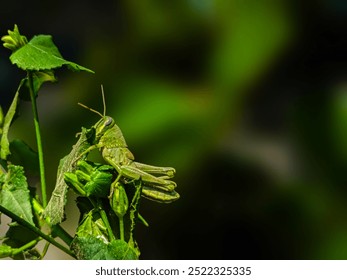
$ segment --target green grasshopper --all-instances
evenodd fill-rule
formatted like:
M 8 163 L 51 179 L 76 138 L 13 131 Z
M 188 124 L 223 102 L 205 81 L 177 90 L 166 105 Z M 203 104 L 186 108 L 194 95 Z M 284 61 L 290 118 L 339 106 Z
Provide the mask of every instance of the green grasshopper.
M 84 152 L 94 143 L 95 129 L 93 128 L 87 129 L 83 127 L 78 140 L 72 149 L 70 153 L 60 160 L 59 167 L 58 167 L 56 183 L 50 200 L 44 212 L 44 216 L 49 218 L 52 225 L 54 225 L 62 222 L 64 218 L 64 207 L 66 203 L 66 198 L 68 187 L 64 179 L 64 174 L 68 172 L 72 172 L 77 169 L 76 162 L 76 158 L 86 158 L 87 156 Z
M 175 169 L 171 167 L 159 167 L 136 162 L 134 156 L 128 148 L 128 147 L 121 130 L 115 123 L 113 118 L 105 115 L 106 108 L 105 103 L 104 96 L 103 94 L 104 111 L 103 115 L 97 111 L 79 103 L 83 107 L 101 116 L 101 118 L 93 127 L 95 130 L 95 144 L 91 146 L 82 153 L 85 154 L 96 148 L 100 149 L 104 160 L 113 167 L 114 167 L 118 174 L 116 182 L 122 178 L 126 181 L 133 180 L 141 180 L 143 184 L 143 196 L 159 202 L 169 202 L 179 199 L 179 194 L 173 190 L 176 188 L 176 183 L 170 180 L 175 174 Z

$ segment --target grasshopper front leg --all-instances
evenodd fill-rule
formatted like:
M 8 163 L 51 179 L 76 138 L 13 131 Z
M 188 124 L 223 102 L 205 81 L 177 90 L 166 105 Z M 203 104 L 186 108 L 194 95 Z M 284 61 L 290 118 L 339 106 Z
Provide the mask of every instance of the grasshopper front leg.
M 88 153 L 95 149 L 101 148 L 100 147 L 100 145 L 96 144 L 91 146 L 90 146 L 82 153 L 77 157 L 76 158 L 75 160 L 74 158 L 73 164 L 77 164 L 77 162 L 81 160 L 83 157 L 87 157 Z

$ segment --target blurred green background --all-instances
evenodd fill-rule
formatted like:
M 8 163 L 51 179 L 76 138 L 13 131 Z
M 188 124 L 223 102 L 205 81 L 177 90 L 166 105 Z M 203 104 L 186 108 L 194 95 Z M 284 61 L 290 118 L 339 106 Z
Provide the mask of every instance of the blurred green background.
M 296 0 L 189 0 L 165 1 L 151 0 L 93 1 L 19 1 L 2 2 L 0 10 L 0 28 L 2 36 L 16 23 L 29 40 L 34 34 L 51 34 L 64 57 L 94 70 L 95 75 L 57 70 L 58 83 L 44 85 L 38 99 L 47 172 L 48 185 L 53 188 L 59 159 L 69 152 L 81 126 L 90 126 L 99 119 L 96 115 L 76 105 L 79 101 L 102 112 L 100 85 L 104 86 L 107 104 L 107 114 L 113 117 L 121 128 L 131 150 L 138 161 L 159 166 L 174 166 L 177 171 L 176 180 L 181 199 L 169 205 L 163 205 L 142 199 L 141 212 L 150 224 L 149 228 L 138 226 L 136 236 L 144 259 L 347 259 L 347 36 L 346 32 L 347 4 L 341 0 L 300 1 Z M 0 49 L 0 104 L 7 109 L 23 73 L 10 64 L 8 50 Z M 22 114 L 11 129 L 11 138 L 21 138 L 35 148 L 30 102 L 21 104 Z M 77 225 L 78 213 L 71 195 L 67 215 L 71 222 L 65 225 L 71 233 Z M 49 255 L 49 258 L 66 258 L 65 255 Z

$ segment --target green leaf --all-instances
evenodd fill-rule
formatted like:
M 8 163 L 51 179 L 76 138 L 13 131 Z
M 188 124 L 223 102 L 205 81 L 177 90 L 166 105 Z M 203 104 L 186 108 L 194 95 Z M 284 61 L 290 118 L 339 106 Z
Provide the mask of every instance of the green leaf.
M 73 172 L 76 168 L 75 163 L 78 158 L 89 148 L 91 144 L 94 140 L 95 132 L 95 128 L 87 129 L 82 126 L 82 131 L 78 140 L 72 149 L 70 153 L 60 160 L 58 169 L 57 174 L 56 184 L 49 202 L 44 212 L 44 215 L 46 218 L 50 217 L 50 223 L 54 225 L 62 222 L 65 217 L 64 208 L 65 207 L 68 188 L 68 186 L 65 182 L 64 177 L 65 172 Z M 83 155 L 82 159 L 87 156 Z
M 130 246 L 129 244 L 124 241 L 120 240 L 115 240 L 110 243 L 106 244 L 99 239 L 92 236 L 86 237 L 76 237 L 72 243 L 71 249 L 73 250 L 76 255 L 77 259 L 86 260 L 134 260 L 138 259 L 138 255 L 135 249 Z
M 31 250 L 27 250 L 23 252 L 24 258 L 26 260 L 38 260 L 42 259 L 42 256 L 40 254 L 37 249 L 29 249 Z
M 37 175 L 39 174 L 39 165 L 38 156 L 37 152 L 33 151 L 26 143 L 21 140 L 17 139 L 15 139 L 10 142 L 10 146 L 11 154 L 9 157 L 10 162 L 13 164 L 23 166 L 26 173 L 26 174 Z
M 1 141 L 0 144 L 1 148 L 0 155 L 1 159 L 7 160 L 6 159 L 7 157 L 10 153 L 8 136 L 8 132 L 11 124 L 16 112 L 18 102 L 18 98 L 19 92 L 21 87 L 24 82 L 24 80 L 22 80 L 17 90 L 13 100 L 9 109 L 4 119 L 4 123 L 2 131 Z
M 85 192 L 85 196 L 105 197 L 109 194 L 110 186 L 112 182 L 113 175 L 111 172 L 114 170 L 112 166 L 98 164 L 87 161 L 81 160 L 77 162 L 78 170 L 74 173 L 65 173 L 65 180 L 71 187 L 75 187 L 75 189 L 82 188 L 83 190 L 81 193 Z
M 33 84 L 34 92 L 37 98 L 37 94 L 44 82 L 56 82 L 57 80 L 56 78 L 53 70 L 46 70 L 44 71 L 36 71 L 32 73 Z M 19 99 L 27 101 L 31 101 L 30 94 L 30 87 L 28 78 L 26 78 L 25 81 L 25 87 L 22 87 L 19 94 Z
M 4 255 L 7 251 L 8 255 L 6 256 L 15 259 L 30 259 L 37 258 L 37 254 L 35 254 L 35 250 L 31 249 L 37 244 L 37 237 L 39 236 L 27 228 L 15 222 L 12 222 L 6 234 L 4 242 L 2 244 L 3 248 L 0 247 L 0 257 L 3 252 Z M 27 247 L 29 243 L 31 246 Z M 11 251 L 8 249 L 11 248 Z M 6 257 L 5 255 L 2 257 Z
M 129 244 L 122 240 L 115 240 L 108 244 L 109 250 L 113 252 L 116 259 L 121 260 L 134 260 L 138 259 L 139 254 L 138 251 L 131 246 Z
M 2 131 L 4 119 L 3 111 L 0 105 L 0 136 L 2 133 Z
M 93 236 L 99 239 L 105 243 L 108 243 L 108 239 L 106 226 L 104 224 L 99 213 L 95 211 L 92 210 L 84 216 L 84 217 L 77 229 L 76 234 L 79 237 L 84 237 Z
M 15 222 L 11 222 L 13 223 L 10 223 L 8 231 L 6 233 L 6 239 L 3 243 L 12 247 L 13 248 L 18 248 L 37 238 L 39 236 L 38 235 L 32 232 L 32 231 L 25 227 Z
M 16 215 L 28 222 L 34 226 L 33 217 L 28 186 L 24 172 L 22 166 L 8 165 L 8 172 L 0 175 L 0 205 L 7 209 Z
M 6 234 L 6 239 L 3 243 L 3 244 L 11 247 L 12 248 L 11 257 L 15 259 L 25 259 L 30 258 L 30 256 L 29 251 L 33 251 L 32 249 L 20 250 L 17 249 L 21 247 L 36 239 L 38 235 L 32 232 L 32 231 L 25 227 L 16 223 L 17 222 L 14 222 L 10 224 L 10 227 Z M 37 242 L 34 242 L 31 247 L 32 248 Z
M 11 62 L 16 65 L 20 68 L 27 71 L 33 71 L 50 70 L 62 67 L 64 65 L 73 70 L 78 71 L 85 71 L 89 72 L 94 73 L 93 71 L 77 64 L 66 60 L 62 57 L 58 49 L 55 45 L 52 40 L 52 36 L 48 35 L 37 35 L 32 38 L 27 44 L 23 46 L 13 53 L 10 57 Z

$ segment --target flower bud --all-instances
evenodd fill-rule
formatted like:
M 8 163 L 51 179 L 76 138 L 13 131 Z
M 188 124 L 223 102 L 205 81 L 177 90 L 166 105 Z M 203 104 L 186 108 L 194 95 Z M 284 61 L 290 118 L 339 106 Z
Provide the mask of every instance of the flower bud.
M 113 191 L 110 198 L 110 203 L 113 210 L 118 217 L 121 218 L 125 215 L 128 209 L 128 204 L 129 206 L 127 195 L 123 185 L 118 182 L 114 184 L 112 184 L 111 188 L 113 188 Z

